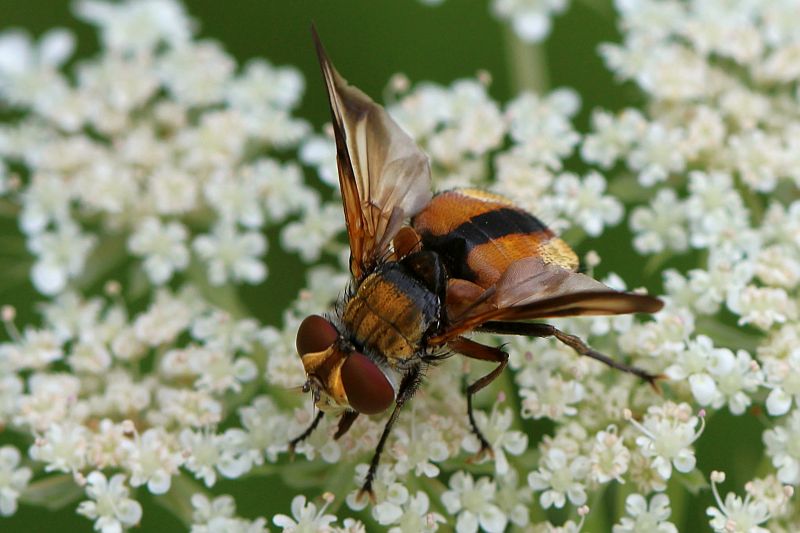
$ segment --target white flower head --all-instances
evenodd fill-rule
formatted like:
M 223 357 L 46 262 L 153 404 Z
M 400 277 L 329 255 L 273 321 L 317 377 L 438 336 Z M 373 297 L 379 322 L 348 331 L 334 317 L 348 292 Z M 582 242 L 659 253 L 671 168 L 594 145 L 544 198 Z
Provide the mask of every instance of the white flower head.
M 191 529 L 192 533 L 215 533 L 220 532 L 245 533 L 267 533 L 266 518 L 258 518 L 251 521 L 236 516 L 236 506 L 233 498 L 228 495 L 222 495 L 210 500 L 203 493 L 196 493 L 191 498 L 191 503 L 194 510 L 192 515 L 193 523 Z
M 0 515 L 5 516 L 11 516 L 16 512 L 18 499 L 27 486 L 32 475 L 32 471 L 28 468 L 20 465 L 21 454 L 15 447 L 8 445 L 0 447 Z
M 634 493 L 626 496 L 625 507 L 629 516 L 623 517 L 620 523 L 613 526 L 613 533 L 678 533 L 677 527 L 672 523 L 667 521 L 671 513 L 669 498 L 664 494 L 657 494 L 648 502 L 642 494 Z
M 705 420 L 702 411 L 700 417 L 693 415 L 688 404 L 675 404 L 667 401 L 663 406 L 652 406 L 648 409 L 642 424 L 635 420 L 630 412 L 626 410 L 626 417 L 642 434 L 635 439 L 642 453 L 652 461 L 652 465 L 664 479 L 670 479 L 673 466 L 680 472 L 685 473 L 695 469 L 696 459 L 692 445 L 701 435 L 705 426 Z M 695 429 L 699 422 L 699 430 Z
M 529 474 L 528 483 L 534 491 L 542 491 L 540 498 L 540 504 L 545 508 L 551 507 L 562 508 L 568 499 L 574 505 L 579 506 L 584 504 L 587 500 L 585 481 L 590 469 L 590 460 L 586 457 L 580 455 L 571 459 L 564 450 L 554 446 L 548 449 L 543 457 L 538 470 Z
M 95 521 L 95 529 L 105 533 L 117 533 L 126 528 L 136 525 L 140 521 L 142 514 L 141 505 L 135 500 L 128 498 L 129 490 L 125 483 L 125 476 L 121 474 L 116 474 L 109 480 L 100 471 L 93 471 L 87 477 L 86 493 L 91 499 L 80 503 L 77 512 Z
M 442 501 L 448 513 L 458 516 L 456 523 L 456 533 L 476 533 L 479 527 L 490 533 L 498 533 L 504 531 L 507 525 L 508 519 L 494 501 L 496 497 L 496 484 L 486 477 L 480 478 L 476 483 L 470 474 L 459 471 L 450 478 L 449 485 L 450 489 L 442 494 Z
M 283 531 L 297 533 L 304 533 L 321 532 L 319 533 L 333 532 L 331 525 L 336 521 L 336 517 L 330 514 L 326 514 L 327 507 L 333 502 L 334 498 L 332 494 L 326 493 L 323 497 L 325 501 L 318 511 L 317 505 L 307 500 L 305 496 L 299 495 L 294 497 L 291 504 L 292 517 L 282 514 L 275 515 L 271 521 Z
M 490 444 L 494 455 L 494 462 L 497 475 L 504 477 L 509 473 L 511 467 L 506 456 L 506 451 L 512 455 L 521 455 L 528 447 L 528 436 L 520 431 L 510 429 L 513 421 L 513 414 L 511 408 L 499 409 L 499 401 L 493 407 L 489 417 L 482 410 L 474 413 L 477 425 L 481 428 L 483 434 Z M 462 440 L 462 448 L 471 453 L 479 453 L 481 444 L 472 432 Z
M 100 28 L 104 44 L 113 50 L 126 51 L 143 51 L 152 49 L 162 42 L 178 45 L 187 41 L 191 36 L 190 22 L 185 13 L 182 5 L 172 0 L 146 0 L 116 4 L 109 2 L 93 0 L 81 0 L 76 6 L 76 14 L 85 20 L 95 24 Z
M 254 284 L 263 281 L 267 275 L 266 265 L 259 259 L 266 252 L 267 244 L 266 238 L 260 233 L 252 231 L 240 233 L 232 223 L 221 223 L 214 227 L 211 234 L 205 234 L 196 238 L 193 243 L 194 249 L 208 264 L 209 281 L 215 285 L 222 285 L 229 280 L 238 281 Z
M 160 219 L 155 217 L 148 217 L 142 221 L 128 243 L 129 248 L 133 254 L 145 257 L 143 266 L 151 281 L 158 285 L 164 284 L 177 272 L 187 268 L 189 261 L 189 251 L 186 243 L 188 232 L 185 226 L 177 222 L 162 223 Z
M 784 483 L 792 485 L 800 485 L 800 450 L 797 450 L 795 445 L 800 437 L 800 411 L 794 409 L 783 424 L 767 430 L 763 434 L 763 440 L 766 446 L 766 453 L 772 460 L 773 466 L 778 469 L 777 474 L 778 480 Z
M 728 493 L 723 501 L 718 491 L 717 484 L 725 480 L 725 474 L 714 470 L 711 474 L 711 485 L 717 507 L 708 507 L 706 513 L 711 517 L 710 524 L 715 532 L 724 533 L 731 531 L 746 531 L 752 533 L 768 533 L 769 530 L 759 526 L 771 518 L 767 505 L 763 502 L 752 500 L 749 494 L 743 499 L 734 493 Z

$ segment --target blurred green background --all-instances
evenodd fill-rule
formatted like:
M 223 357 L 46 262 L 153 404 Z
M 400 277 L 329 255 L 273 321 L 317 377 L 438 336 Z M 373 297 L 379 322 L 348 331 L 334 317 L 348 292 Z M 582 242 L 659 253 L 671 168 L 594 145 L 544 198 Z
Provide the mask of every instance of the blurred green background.
M 289 1 L 247 0 L 224 2 L 217 0 L 193 0 L 185 5 L 199 25 L 199 37 L 215 39 L 241 64 L 250 58 L 265 57 L 275 65 L 292 65 L 303 71 L 307 87 L 298 114 L 318 127 L 329 119 L 309 30 L 311 22 L 315 22 L 330 54 L 343 75 L 378 100 L 392 74 L 401 71 L 413 82 L 430 80 L 445 84 L 486 69 L 494 79 L 489 91 L 496 101 L 505 102 L 517 93 L 519 83 L 509 55 L 513 37 L 508 28 L 489 13 L 488 2 L 475 0 L 447 0 L 439 6 L 426 6 L 414 0 L 293 0 Z M 610 1 L 574 1 L 568 12 L 555 18 L 552 34 L 543 47 L 550 87 L 569 86 L 578 90 L 583 103 L 575 125 L 580 132 L 587 131 L 591 109 L 598 107 L 615 110 L 642 102 L 634 87 L 617 85 L 596 52 L 599 42 L 619 40 Z M 737 419 L 718 413 L 708 434 L 698 444 L 699 465 L 706 475 L 713 469 L 728 470 L 728 487 L 739 487 L 757 473 L 757 464 L 762 453 L 758 424 L 752 416 Z M 270 232 L 269 277 L 261 286 L 243 289 L 242 296 L 254 315 L 265 323 L 279 325 L 283 308 L 295 297 L 303 282 L 301 261 L 285 253 L 278 246 L 277 231 Z M 99 49 L 95 29 L 77 22 L 70 13 L 70 2 L 59 0 L 0 0 L 1 28 L 23 27 L 36 36 L 55 26 L 68 27 L 78 35 L 78 57 L 89 57 Z M 37 295 L 23 274 L 31 263 L 12 218 L 0 220 L 0 258 L 7 283 L 0 284 L 0 302 L 18 307 L 19 325 L 34 320 Z M 215 494 L 230 493 L 236 498 L 239 515 L 250 517 L 289 513 L 289 503 L 297 491 L 286 486 L 276 474 L 234 481 L 221 481 L 214 488 Z M 629 233 L 624 223 L 598 239 L 586 239 L 576 248 L 580 256 L 592 248 L 600 251 L 603 261 L 596 273 L 601 276 L 610 271 L 618 272 L 631 286 L 646 285 L 657 292 L 659 273 L 643 274 L 642 260 L 631 252 Z M 91 531 L 92 522 L 75 514 L 73 505 L 54 513 L 22 504 L 14 517 L 0 520 L 0 531 Z M 712 502 L 708 492 L 691 501 L 677 496 L 682 490 L 670 490 L 673 501 L 673 519 L 681 531 L 708 530 L 705 507 Z M 174 531 L 183 528 L 168 511 L 155 504 L 145 490 L 138 491 L 145 510 L 141 531 Z M 595 502 L 586 531 L 601 531 L 611 527 L 603 502 Z M 574 157 L 571 170 L 584 170 Z M 612 501 L 609 493 L 604 503 Z

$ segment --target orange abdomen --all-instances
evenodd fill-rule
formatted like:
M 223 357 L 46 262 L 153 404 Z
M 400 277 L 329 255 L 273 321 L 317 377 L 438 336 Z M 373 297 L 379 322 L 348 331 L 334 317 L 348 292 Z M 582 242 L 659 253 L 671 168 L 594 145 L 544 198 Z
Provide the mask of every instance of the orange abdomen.
M 485 288 L 491 287 L 514 261 L 529 257 L 542 257 L 546 262 L 553 263 L 573 271 L 578 268 L 578 259 L 574 252 L 536 217 L 517 207 L 505 198 L 478 190 L 462 189 L 444 192 L 438 195 L 412 221 L 413 228 L 420 234 L 424 248 L 439 253 L 451 277 L 465 279 Z

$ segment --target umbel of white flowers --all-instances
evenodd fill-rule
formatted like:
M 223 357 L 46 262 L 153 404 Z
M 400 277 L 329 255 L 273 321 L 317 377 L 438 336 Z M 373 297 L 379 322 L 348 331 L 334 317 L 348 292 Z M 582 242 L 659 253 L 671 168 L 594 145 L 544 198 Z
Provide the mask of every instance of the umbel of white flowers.
M 610 517 L 613 532 L 676 531 L 682 483 L 702 487 L 703 458 L 694 449 L 719 410 L 740 417 L 763 405 L 764 474 L 743 486 L 745 496 L 718 493 L 725 475 L 712 473 L 709 522 L 714 531 L 792 531 L 800 528 L 791 497 L 800 480 L 800 319 L 797 307 L 800 282 L 800 121 L 797 1 L 743 2 L 733 9 L 723 0 L 616 1 L 622 41 L 600 47 L 608 68 L 642 92 L 643 107 L 593 111 L 591 132 L 579 133 L 572 124 L 581 98 L 570 88 L 537 95 L 524 91 L 505 104 L 491 99 L 486 75 L 442 85 L 393 78 L 390 112 L 430 155 L 436 189 L 473 184 L 507 195 L 560 231 L 568 229 L 576 244 L 626 220 L 633 235 L 632 246 L 654 273 L 663 265 L 683 265 L 663 270 L 666 309 L 646 322 L 630 316 L 562 320 L 559 325 L 603 350 L 666 377 L 661 397 L 645 385 L 538 338 L 509 340 L 510 366 L 502 392 L 475 414 L 496 454 L 491 465 L 469 465 L 464 460 L 478 449 L 464 417 L 461 362 L 452 359 L 437 367 L 398 424 L 374 483 L 376 503 L 368 507 L 351 493 L 339 508 L 335 464 L 350 468 L 359 487 L 383 421 L 361 417 L 339 442 L 329 421 L 298 448 L 295 463 L 281 462 L 288 441 L 310 423 L 308 403 L 284 391 L 305 381 L 293 343 L 300 318 L 327 308 L 348 281 L 332 139 L 295 115 L 305 84 L 298 70 L 257 59 L 239 67 L 218 43 L 203 39 L 178 0 L 141 0 L 116 3 L 77 1 L 75 14 L 98 29 L 102 48 L 95 57 L 74 59 L 74 36 L 57 28 L 34 40 L 21 30 L 0 33 L 0 104 L 15 111 L 0 127 L 0 200 L 16 218 L 34 265 L 20 268 L 43 297 L 38 324 L 19 324 L 10 306 L 1 313 L 9 337 L 0 349 L 0 515 L 13 515 L 20 503 L 41 504 L 54 488 L 86 498 L 76 508 L 105 533 L 133 527 L 143 518 L 139 494 L 176 497 L 185 505 L 171 507 L 193 531 L 264 531 L 269 524 L 286 531 L 363 531 L 372 520 L 393 532 L 435 531 L 444 523 L 460 533 L 514 529 L 579 531 L 593 517 L 587 505 L 615 484 L 624 513 Z M 332 491 L 316 501 L 298 493 L 284 514 L 252 519 L 238 517 L 233 497 L 217 494 L 218 479 L 257 475 L 266 463 L 290 480 L 303 468 L 318 468 L 318 489 Z M 279 227 L 279 242 L 270 244 L 310 265 L 307 283 L 277 326 L 250 319 L 234 288 L 262 282 L 269 276 L 265 230 Z M 566 7 L 566 2 L 495 1 L 491 8 L 522 36 L 540 40 L 548 33 L 550 16 Z M 521 428 L 531 420 L 549 419 L 553 431 L 532 446 Z M 558 527 L 545 519 L 548 508 L 568 508 L 572 518 Z M 603 281 L 622 290 L 626 282 L 612 272 Z M 580 174 L 568 170 L 577 155 L 588 169 Z M 123 269 L 129 274 L 123 287 L 108 274 Z M 601 261 L 594 252 L 585 261 L 590 270 Z M 91 286 L 106 286 L 101 296 L 85 292 Z

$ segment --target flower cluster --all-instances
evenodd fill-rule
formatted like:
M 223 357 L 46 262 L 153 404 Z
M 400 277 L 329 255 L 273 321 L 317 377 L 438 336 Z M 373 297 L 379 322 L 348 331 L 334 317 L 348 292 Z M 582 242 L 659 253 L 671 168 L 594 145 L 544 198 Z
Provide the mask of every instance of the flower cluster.
M 725 475 L 711 473 L 709 523 L 715 531 L 792 531 L 800 527 L 792 499 L 800 470 L 800 199 L 798 90 L 796 0 L 741 3 L 735 11 L 724 0 L 617 0 L 622 41 L 600 47 L 610 71 L 640 89 L 645 106 L 592 111 L 591 130 L 581 134 L 573 123 L 582 103 L 576 90 L 522 91 L 506 103 L 493 100 L 488 73 L 446 85 L 394 77 L 389 82 L 387 110 L 429 155 L 436 189 L 477 185 L 507 196 L 582 247 L 623 221 L 632 233 L 631 245 L 612 244 L 612 252 L 640 259 L 644 276 L 662 271 L 665 308 L 650 318 L 634 316 L 558 318 L 552 324 L 622 362 L 659 376 L 655 387 L 549 339 L 480 337 L 508 351 L 510 370 L 475 398 L 475 419 L 494 452 L 483 453 L 466 417 L 465 387 L 491 370 L 486 364 L 450 357 L 431 367 L 414 399 L 405 406 L 387 442 L 373 483 L 374 503 L 358 496 L 387 416 L 360 416 L 339 440 L 335 417 L 325 417 L 288 462 L 288 443 L 316 419 L 309 398 L 291 392 L 306 380 L 295 346 L 296 327 L 307 314 L 326 312 L 349 283 L 341 206 L 331 193 L 338 176 L 330 127 L 317 132 L 295 115 L 305 83 L 297 70 L 256 59 L 240 68 L 216 41 L 203 40 L 178 0 L 79 1 L 74 12 L 100 33 L 100 53 L 92 59 L 74 58 L 74 36 L 56 29 L 34 40 L 20 30 L 0 34 L 0 105 L 9 110 L 0 126 L 0 206 L 17 218 L 20 243 L 34 258 L 23 270 L 43 298 L 37 321 L 19 325 L 14 306 L 1 308 L 8 339 L 0 345 L 0 516 L 13 515 L 19 504 L 43 504 L 53 485 L 85 498 L 76 509 L 102 531 L 133 528 L 149 510 L 137 499 L 181 502 L 171 510 L 193 531 L 319 531 L 356 533 L 379 527 L 398 533 L 454 528 L 457 532 L 580 531 L 591 512 L 586 502 L 619 498 L 606 530 L 675 532 L 681 527 L 683 487 L 707 488 L 701 445 L 718 416 L 743 417 L 762 412 L 765 469 L 744 474 L 746 497 L 718 494 Z M 305 287 L 282 312 L 280 324 L 259 324 L 236 288 L 266 280 L 268 246 L 308 264 Z M 288 508 L 257 519 L 220 489 L 220 482 L 267 472 L 298 491 Z M 539 40 L 547 34 L 551 15 L 566 8 L 566 0 L 541 2 L 495 0 L 491 8 L 524 39 Z M 620 291 L 629 288 L 613 271 L 601 280 Z M 602 263 L 598 252 L 589 252 L 584 263 L 590 272 Z M 281 237 L 268 244 L 267 229 L 276 229 Z
M 20 225 L 36 261 L 30 273 L 35 287 L 44 294 L 59 294 L 69 287 L 88 286 L 113 265 L 106 259 L 120 242 L 126 242 L 131 257 L 139 260 L 149 283 L 161 286 L 187 270 L 192 262 L 207 266 L 209 283 L 260 283 L 268 274 L 263 258 L 268 246 L 262 228 L 280 223 L 291 215 L 320 211 L 320 195 L 304 183 L 297 163 L 283 163 L 268 153 L 273 150 L 295 147 L 310 129 L 306 122 L 292 116 L 303 90 L 304 80 L 295 68 L 274 66 L 264 60 L 251 61 L 240 70 L 217 42 L 195 39 L 192 23 L 178 2 L 155 0 L 118 5 L 92 0 L 77 2 L 76 15 L 99 28 L 104 49 L 96 58 L 78 61 L 67 73 L 62 69 L 74 54 L 74 37 L 63 29 L 49 32 L 35 42 L 22 32 L 9 32 L 0 37 L 0 98 L 21 113 L 21 118 L 0 127 L 0 155 L 9 171 L 3 173 L 2 193 L 21 205 Z M 303 226 L 309 237 L 321 232 L 323 238 L 304 240 L 303 257 L 317 257 L 320 242 L 343 229 L 342 223 L 328 215 L 324 227 Z

